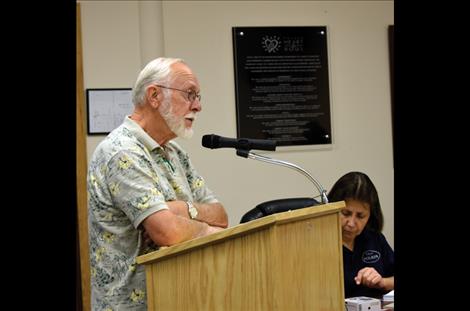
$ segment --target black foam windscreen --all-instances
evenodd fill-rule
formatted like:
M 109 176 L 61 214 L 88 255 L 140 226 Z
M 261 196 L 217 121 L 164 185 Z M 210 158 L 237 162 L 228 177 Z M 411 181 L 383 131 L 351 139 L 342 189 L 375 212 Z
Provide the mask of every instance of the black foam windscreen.
M 209 148 L 213 149 L 218 147 L 216 147 L 218 144 L 218 140 L 219 136 L 211 134 L 212 135 L 203 135 L 202 140 L 202 146 L 207 147 L 205 148 Z

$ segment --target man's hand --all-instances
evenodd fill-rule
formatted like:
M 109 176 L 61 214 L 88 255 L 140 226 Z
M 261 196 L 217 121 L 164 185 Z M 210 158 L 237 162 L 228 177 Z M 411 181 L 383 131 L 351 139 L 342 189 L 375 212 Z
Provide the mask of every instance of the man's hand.
M 142 236 L 144 248 L 146 248 L 154 244 L 153 240 L 150 237 L 146 230 L 144 230 Z
M 228 217 L 226 211 L 221 203 L 206 203 L 192 202 L 198 211 L 197 221 L 204 222 L 211 226 L 226 228 L 228 227 Z M 169 209 L 173 214 L 184 217 L 189 219 L 188 208 L 186 202 L 181 200 L 171 201 L 166 202 Z

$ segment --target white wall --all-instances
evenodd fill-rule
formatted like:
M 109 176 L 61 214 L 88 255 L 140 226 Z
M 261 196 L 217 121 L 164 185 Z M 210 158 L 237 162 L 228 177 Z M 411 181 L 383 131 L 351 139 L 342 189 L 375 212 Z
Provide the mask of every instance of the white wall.
M 203 110 L 195 126 L 195 135 L 190 141 L 178 140 L 190 154 L 193 162 L 228 210 L 231 226 L 238 224 L 242 215 L 257 204 L 272 199 L 317 195 L 315 188 L 304 176 L 287 168 L 238 157 L 232 149 L 209 150 L 200 146 L 202 135 L 213 133 L 230 137 L 236 137 L 235 99 L 231 26 L 304 26 L 327 25 L 328 33 L 333 144 L 330 148 L 310 148 L 294 151 L 281 148 L 268 156 L 297 164 L 307 170 L 328 190 L 339 177 L 348 171 L 357 170 L 367 173 L 377 186 L 385 216 L 384 232 L 393 247 L 394 205 L 394 184 L 389 67 L 387 28 L 394 23 L 393 1 L 160 1 L 148 2 L 126 1 L 80 1 L 82 8 L 82 28 L 85 88 L 118 87 L 132 87 L 137 74 L 146 62 L 158 56 L 183 57 L 199 77 L 203 99 Z M 89 158 L 103 136 L 89 136 L 87 144 Z

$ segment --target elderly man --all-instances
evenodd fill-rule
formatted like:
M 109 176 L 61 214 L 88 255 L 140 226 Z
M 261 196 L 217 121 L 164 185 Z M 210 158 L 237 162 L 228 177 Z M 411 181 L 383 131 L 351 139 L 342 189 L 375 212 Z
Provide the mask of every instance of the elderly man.
M 126 117 L 122 125 L 115 129 L 97 146 L 90 163 L 88 175 L 89 211 L 89 236 L 92 286 L 92 310 L 146 310 L 146 289 L 144 268 L 136 264 L 136 257 L 162 246 L 172 245 L 219 231 L 228 226 L 228 218 L 225 210 L 194 168 L 187 154 L 173 139 L 177 137 L 190 138 L 193 133 L 192 127 L 201 108 L 200 86 L 195 75 L 183 60 L 171 58 L 157 58 L 146 65 L 137 78 L 133 91 L 133 101 L 135 108 L 132 115 Z

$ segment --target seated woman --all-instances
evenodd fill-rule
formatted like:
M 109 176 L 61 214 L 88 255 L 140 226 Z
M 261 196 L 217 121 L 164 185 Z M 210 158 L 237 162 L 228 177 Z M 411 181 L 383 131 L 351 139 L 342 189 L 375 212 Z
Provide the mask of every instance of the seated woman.
M 383 216 L 376 188 L 368 176 L 360 172 L 350 172 L 340 178 L 333 186 L 328 195 L 329 202 L 345 200 L 346 206 L 341 212 L 343 251 L 345 298 L 361 296 L 380 298 L 386 293 L 394 288 L 394 252 L 381 232 L 383 227 Z

